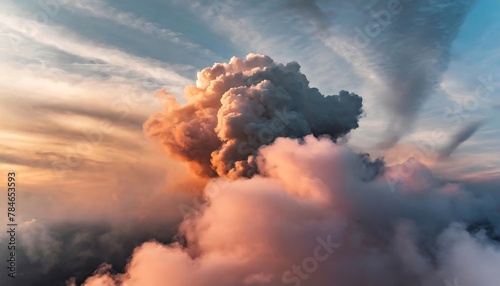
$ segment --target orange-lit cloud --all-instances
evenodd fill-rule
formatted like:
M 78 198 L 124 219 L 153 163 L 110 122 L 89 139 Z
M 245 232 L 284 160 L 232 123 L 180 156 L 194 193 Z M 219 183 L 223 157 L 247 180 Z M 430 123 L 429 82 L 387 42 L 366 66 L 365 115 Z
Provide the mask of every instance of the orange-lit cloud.
M 250 177 L 257 172 L 254 159 L 259 147 L 271 143 L 278 137 L 299 138 L 309 134 L 330 136 L 334 140 L 357 128 L 363 100 L 357 95 L 343 90 L 337 96 L 324 96 L 315 88 L 311 88 L 305 75 L 301 73 L 299 64 L 292 62 L 285 65 L 274 62 L 271 58 L 263 55 L 249 54 L 245 60 L 234 57 L 227 63 L 216 64 L 199 72 L 196 86 L 188 86 L 185 90 L 185 98 L 189 101 L 184 105 L 179 105 L 172 98 L 167 101 L 164 112 L 153 115 L 145 125 L 146 135 L 164 145 L 168 154 L 180 160 L 188 162 L 196 173 L 211 177 L 222 176 L 235 178 L 242 176 Z
M 396 285 L 401 283 L 430 286 L 459 277 L 463 283 L 496 281 L 498 275 L 492 270 L 495 261 L 500 261 L 500 251 L 494 242 L 496 234 L 484 232 L 499 220 L 498 204 L 492 201 L 499 195 L 464 189 L 457 184 L 445 183 L 434 177 L 425 166 L 417 164 L 413 173 L 407 175 L 399 169 L 407 167 L 401 165 L 390 167 L 385 174 L 368 180 L 364 179 L 370 168 L 356 153 L 327 139 L 317 139 L 309 135 L 303 140 L 279 138 L 270 146 L 262 148 L 257 160 L 263 176 L 237 180 L 215 179 L 206 186 L 205 193 L 209 201 L 198 214 L 186 218 L 180 227 L 181 241 L 166 245 L 155 242 L 147 242 L 135 250 L 124 274 L 112 275 L 104 269 L 86 281 L 85 286 L 118 285 L 126 286 L 145 285 L 197 285 L 331 285 L 333 280 L 338 285 L 365 285 L 370 281 L 379 285 Z M 489 272 L 480 278 L 478 268 L 464 270 L 465 257 L 475 260 Z

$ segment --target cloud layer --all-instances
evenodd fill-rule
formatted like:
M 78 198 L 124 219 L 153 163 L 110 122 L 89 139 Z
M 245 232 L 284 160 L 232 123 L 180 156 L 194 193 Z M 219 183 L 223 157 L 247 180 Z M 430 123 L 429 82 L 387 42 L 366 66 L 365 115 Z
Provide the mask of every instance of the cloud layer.
M 459 184 L 436 179 L 422 164 L 413 163 L 410 174 L 408 163 L 387 168 L 385 175 L 367 181 L 363 179 L 370 170 L 358 154 L 325 138 L 318 139 L 308 135 L 304 140 L 279 138 L 270 146 L 262 147 L 257 162 L 262 174 L 249 179 L 230 180 L 214 179 L 206 186 L 205 191 L 209 203 L 182 223 L 179 242 L 165 245 L 153 241 L 136 248 L 124 274 L 115 275 L 107 273 L 105 268 L 86 281 L 85 286 L 116 285 L 132 286 L 137 285 L 316 285 L 361 286 L 372 284 L 387 286 L 401 285 L 432 286 L 457 279 L 461 285 L 495 285 L 500 277 L 494 268 L 500 261 L 500 247 L 497 239 L 500 219 L 498 194 L 466 189 Z M 396 181 L 393 188 L 388 184 Z

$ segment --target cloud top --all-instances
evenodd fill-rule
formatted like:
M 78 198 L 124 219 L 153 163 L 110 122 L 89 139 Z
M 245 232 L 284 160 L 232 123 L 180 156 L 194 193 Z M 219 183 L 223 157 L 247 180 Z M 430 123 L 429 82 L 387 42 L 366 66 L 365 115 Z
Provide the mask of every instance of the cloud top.
M 310 134 L 317 136 L 328 136 L 334 140 L 358 127 L 358 120 L 362 112 L 362 98 L 356 94 L 341 90 L 338 95 L 324 96 L 318 89 L 310 87 L 306 76 L 300 72 L 300 65 L 295 62 L 284 64 L 276 63 L 269 56 L 250 54 L 244 59 L 234 57 L 227 63 L 219 63 L 198 73 L 196 85 L 185 87 L 186 104 L 181 104 L 165 91 L 167 101 L 164 112 L 153 115 L 145 124 L 145 131 L 148 137 L 163 144 L 167 153 L 177 159 L 188 162 L 193 170 L 198 174 L 211 177 L 250 177 L 259 172 L 254 160 L 259 147 L 270 144 L 278 137 L 301 138 Z

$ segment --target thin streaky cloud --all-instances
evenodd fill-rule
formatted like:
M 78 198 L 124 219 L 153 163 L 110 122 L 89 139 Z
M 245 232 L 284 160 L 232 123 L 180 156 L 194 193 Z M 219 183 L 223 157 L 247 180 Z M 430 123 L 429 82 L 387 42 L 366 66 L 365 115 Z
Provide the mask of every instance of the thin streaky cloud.
M 64 0 L 60 2 L 64 7 L 72 11 L 84 13 L 90 16 L 111 21 L 117 24 L 125 26 L 129 28 L 134 29 L 143 33 L 152 35 L 162 39 L 203 54 L 213 59 L 221 59 L 214 52 L 186 39 L 183 34 L 160 26 L 159 25 L 145 20 L 129 12 L 125 12 L 109 6 L 100 1 L 90 0 L 74 2 L 76 1 L 72 1 Z
M 4 13 L 0 13 L 0 24 L 7 26 L 23 36 L 41 44 L 58 49 L 67 53 L 81 57 L 91 59 L 99 59 L 109 64 L 121 67 L 124 73 L 131 72 L 137 73 L 145 77 L 158 79 L 166 84 L 174 86 L 180 86 L 188 84 L 193 81 L 179 74 L 169 67 L 166 63 L 136 56 L 126 53 L 118 49 L 102 46 L 80 37 L 60 26 L 53 26 L 41 24 L 36 25 L 36 32 L 31 32 L 26 29 L 26 24 L 30 20 L 23 18 L 9 15 Z M 187 69 L 191 67 L 183 67 Z
M 463 127 L 454 134 L 447 145 L 446 145 L 440 150 L 439 155 L 440 159 L 445 159 L 449 157 L 458 147 L 476 133 L 483 124 L 483 121 L 475 121 L 470 123 Z

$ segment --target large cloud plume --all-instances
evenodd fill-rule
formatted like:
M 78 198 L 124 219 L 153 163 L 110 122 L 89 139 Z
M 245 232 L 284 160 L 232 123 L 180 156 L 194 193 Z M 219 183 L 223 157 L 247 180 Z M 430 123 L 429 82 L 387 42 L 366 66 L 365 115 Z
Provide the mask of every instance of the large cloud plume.
M 459 183 L 448 182 L 435 178 L 425 166 L 417 163 L 399 165 L 388 168 L 385 174 L 368 181 L 363 178 L 372 170 L 363 167 L 365 161 L 346 147 L 337 145 L 330 140 L 307 136 L 304 140 L 279 138 L 270 146 L 261 148 L 257 161 L 261 174 L 249 179 L 230 180 L 214 179 L 204 189 L 210 201 L 196 214 L 185 220 L 180 226 L 180 242 L 165 245 L 152 241 L 135 249 L 125 274 L 115 275 L 106 272 L 106 266 L 86 281 L 85 286 L 117 285 L 129 286 L 142 285 L 202 286 L 217 285 L 311 285 L 364 286 L 372 284 L 387 286 L 405 285 L 416 286 L 454 285 L 456 280 L 461 285 L 496 285 L 500 277 L 495 268 L 500 262 L 499 226 L 500 218 L 498 193 L 466 189 Z M 392 190 L 387 182 L 398 181 Z
M 339 137 L 358 127 L 358 119 L 361 114 L 362 100 L 358 95 L 341 90 L 339 95 L 325 96 L 315 88 L 311 88 L 305 75 L 301 73 L 299 64 L 292 62 L 285 65 L 277 63 L 265 55 L 249 54 L 245 60 L 234 57 L 226 64 L 216 64 L 199 72 L 196 86 L 188 86 L 185 91 L 188 102 L 182 106 L 170 96 L 163 113 L 153 115 L 145 125 L 147 135 L 163 144 L 168 153 L 179 159 L 189 162 L 194 170 L 200 174 L 212 177 L 219 176 L 236 178 L 243 176 L 250 177 L 257 172 L 254 157 L 259 147 L 271 143 L 278 137 L 300 138 L 309 134 L 316 136 L 327 135 L 334 140 Z
M 265 56 L 251 55 L 245 61 L 235 58 L 228 64 L 217 65 L 200 73 L 197 86 L 187 88 L 189 104 L 168 106 L 165 113 L 154 116 L 145 126 L 149 135 L 163 143 L 169 152 L 198 167 L 204 175 L 221 175 L 209 180 L 203 191 L 206 203 L 197 206 L 181 223 L 175 241 L 168 244 L 150 240 L 135 249 L 123 273 L 114 273 L 106 263 L 84 282 L 83 286 L 161 286 L 307 285 L 364 286 L 374 284 L 384 286 L 497 285 L 500 277 L 495 267 L 500 263 L 500 194 L 494 191 L 498 183 L 485 187 L 478 184 L 462 183 L 438 178 L 424 165 L 413 159 L 396 166 L 385 166 L 381 160 L 372 161 L 367 154 L 360 155 L 344 145 L 336 143 L 335 139 L 356 126 L 362 101 L 357 95 L 341 92 L 338 97 L 324 97 L 316 90 L 309 88 L 304 76 L 298 72 L 298 64 L 278 65 Z M 283 107 L 293 114 L 271 140 L 255 145 L 248 154 L 230 153 L 239 142 L 250 144 L 248 132 L 255 135 L 272 125 L 268 120 L 279 117 L 276 113 Z M 251 170 L 251 177 L 240 169 Z M 309 110 L 308 105 L 315 106 L 316 110 Z

